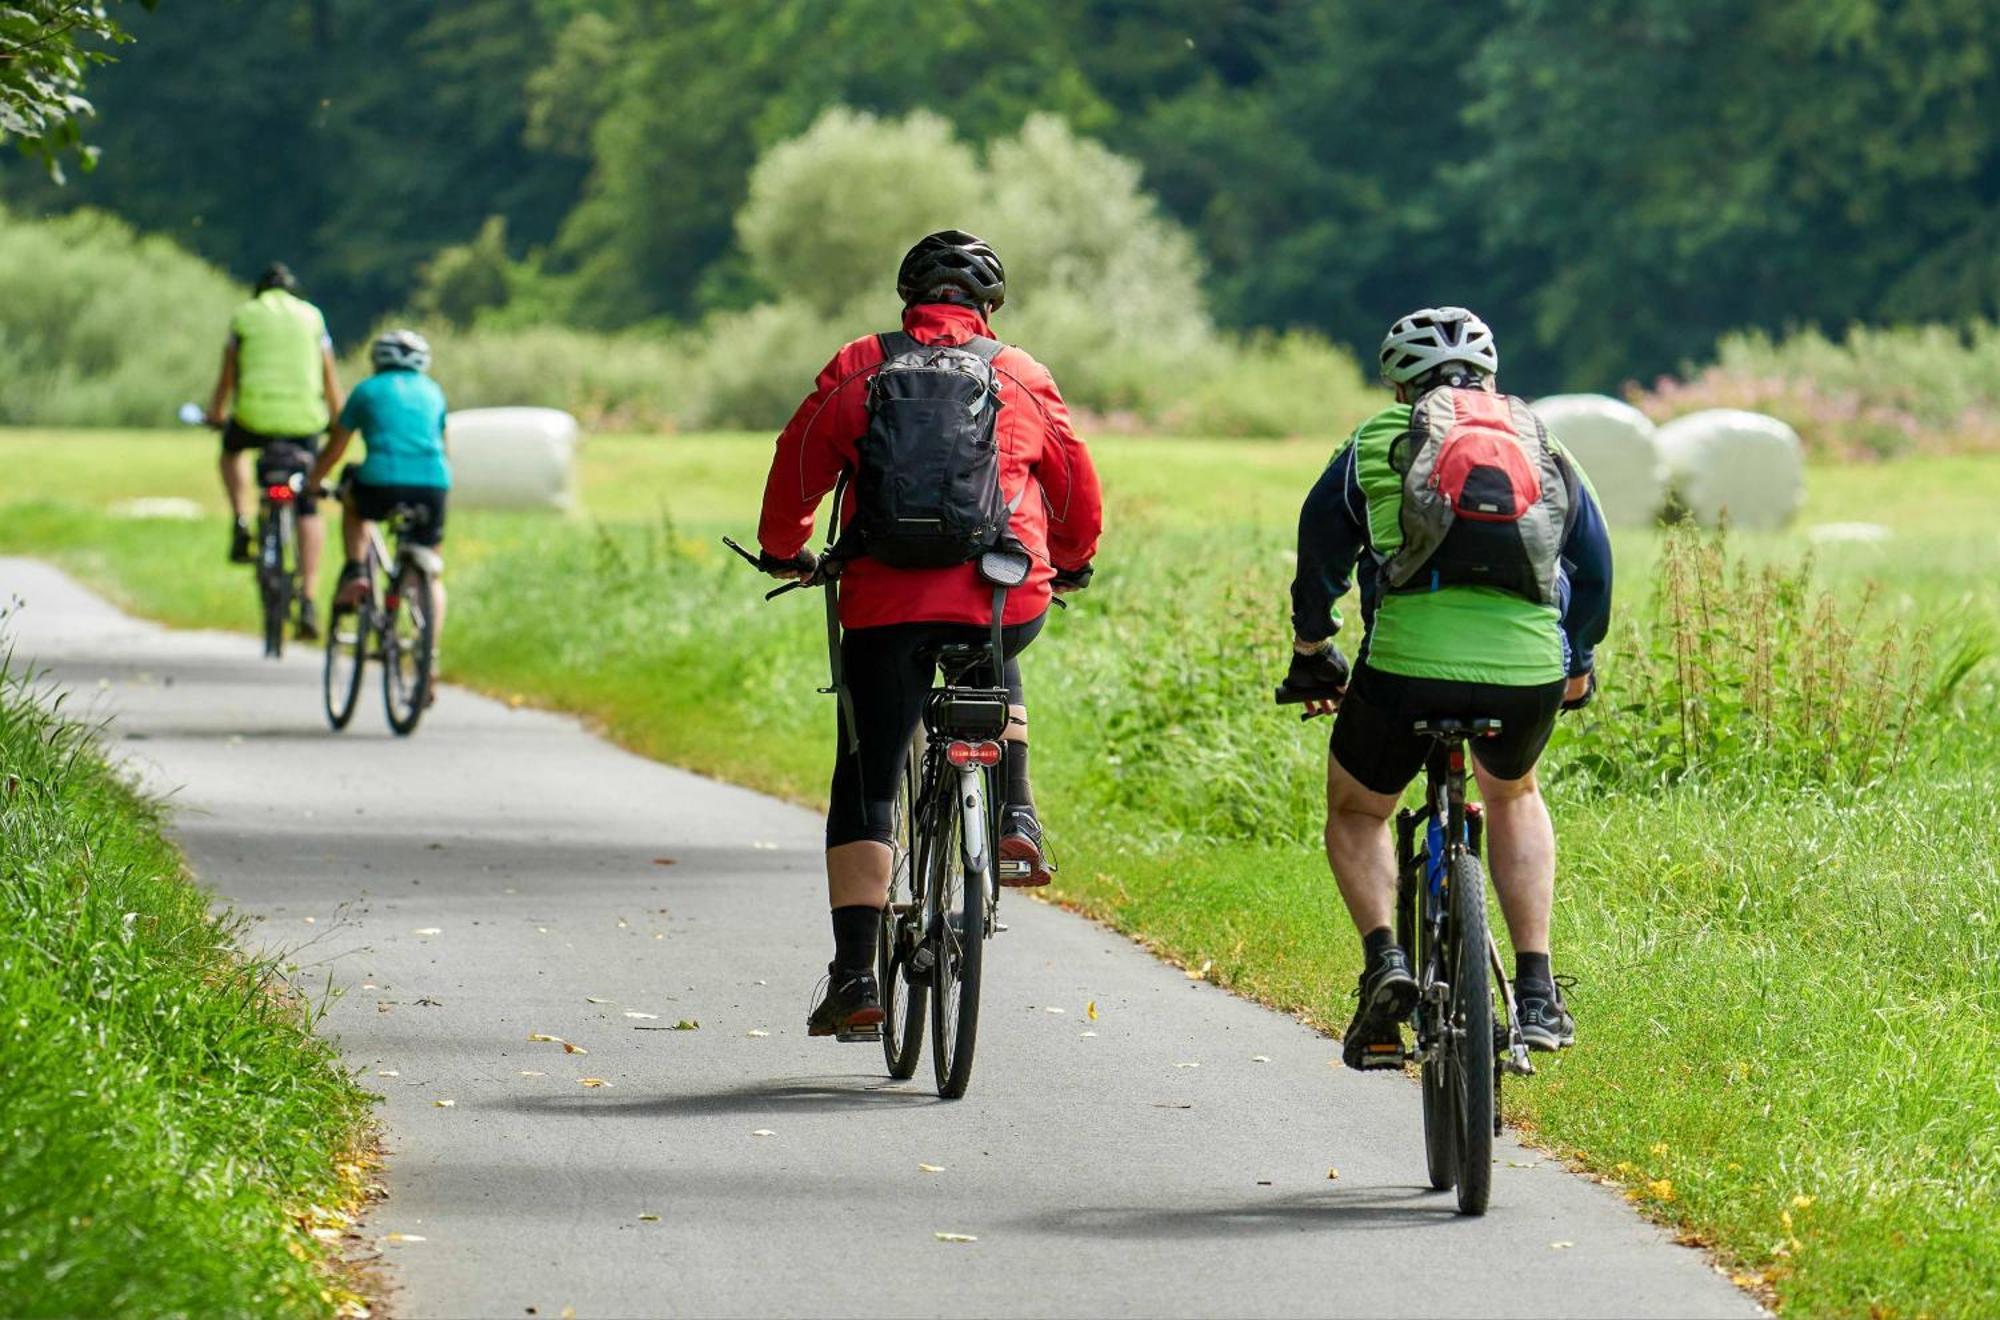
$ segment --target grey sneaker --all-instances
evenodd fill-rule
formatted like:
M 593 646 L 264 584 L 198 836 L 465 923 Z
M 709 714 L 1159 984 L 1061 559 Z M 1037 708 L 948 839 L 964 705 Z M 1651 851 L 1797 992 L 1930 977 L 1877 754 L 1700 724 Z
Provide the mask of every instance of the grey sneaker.
M 1358 1003 L 1355 1015 L 1343 1037 L 1343 1063 L 1356 1070 L 1400 1070 L 1405 1060 L 1401 1026 L 1417 1004 L 1419 988 L 1402 949 L 1392 945 L 1361 973 L 1355 994 Z
M 1548 1052 L 1572 1046 L 1575 1041 L 1575 1022 L 1564 1002 L 1561 986 L 1566 977 L 1551 983 L 1523 982 L 1515 986 L 1516 1005 L 1522 1037 L 1531 1049 Z

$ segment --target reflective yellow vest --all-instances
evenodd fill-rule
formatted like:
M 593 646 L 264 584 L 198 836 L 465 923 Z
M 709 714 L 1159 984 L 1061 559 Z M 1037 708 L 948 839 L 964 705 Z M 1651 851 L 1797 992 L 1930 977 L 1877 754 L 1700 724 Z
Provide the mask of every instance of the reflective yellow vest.
M 314 436 L 327 429 L 329 418 L 324 395 L 322 350 L 327 328 L 317 307 L 281 289 L 270 289 L 243 304 L 232 318 L 231 329 L 237 348 L 236 421 L 245 428 L 267 436 Z

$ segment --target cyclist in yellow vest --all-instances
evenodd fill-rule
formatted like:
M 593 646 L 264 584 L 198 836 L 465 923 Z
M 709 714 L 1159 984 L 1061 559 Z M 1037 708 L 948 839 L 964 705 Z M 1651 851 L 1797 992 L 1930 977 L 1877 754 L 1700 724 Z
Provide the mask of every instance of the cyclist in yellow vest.
M 248 451 L 263 450 L 262 469 L 306 472 L 331 419 L 342 407 L 331 342 L 320 310 L 296 295 L 296 280 L 285 264 L 273 263 L 258 279 L 253 297 L 236 311 L 206 420 L 223 431 L 219 470 L 235 518 L 229 554 L 233 562 L 251 561 L 251 487 Z M 304 593 L 298 635 L 309 640 L 317 636 L 312 597 L 324 536 L 314 491 L 309 487 L 298 496 L 299 557 Z M 234 412 L 225 412 L 233 393 Z

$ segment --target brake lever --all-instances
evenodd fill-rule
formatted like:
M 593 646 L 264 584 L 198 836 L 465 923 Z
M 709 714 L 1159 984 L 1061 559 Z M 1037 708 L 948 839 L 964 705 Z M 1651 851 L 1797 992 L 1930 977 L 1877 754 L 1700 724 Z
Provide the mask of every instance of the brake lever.
M 729 548 L 753 566 L 762 571 L 758 557 L 751 554 L 729 536 L 725 535 L 720 538 L 723 544 Z

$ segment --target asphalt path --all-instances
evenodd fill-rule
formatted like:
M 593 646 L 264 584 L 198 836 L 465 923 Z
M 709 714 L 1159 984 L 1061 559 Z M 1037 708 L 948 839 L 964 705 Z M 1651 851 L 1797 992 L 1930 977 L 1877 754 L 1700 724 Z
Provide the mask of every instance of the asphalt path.
M 926 1063 L 913 1081 L 889 1083 L 876 1046 L 807 1039 L 803 1022 L 829 947 L 814 814 L 624 753 L 566 719 L 448 689 L 412 739 L 389 734 L 374 684 L 347 733 L 329 734 L 319 711 L 317 654 L 265 662 L 246 636 L 169 631 L 127 618 L 48 566 L 0 558 L 0 600 L 22 599 L 9 627 L 16 650 L 108 724 L 110 747 L 173 803 L 173 832 L 200 878 L 255 922 L 255 937 L 340 990 L 325 1024 L 364 1083 L 383 1096 L 388 1197 L 366 1224 L 394 1280 L 393 1313 L 404 1316 L 1077 1315 L 1749 1316 L 1759 1311 L 1703 1258 L 1637 1217 L 1620 1196 L 1509 1140 L 1499 1144 L 1490 1214 L 1466 1220 L 1424 1183 L 1418 1091 L 1408 1080 L 1340 1070 L 1334 1043 L 1294 1021 L 1199 982 L 1083 919 L 1009 894 L 990 953 L 976 1069 L 965 1100 L 938 1101 Z

